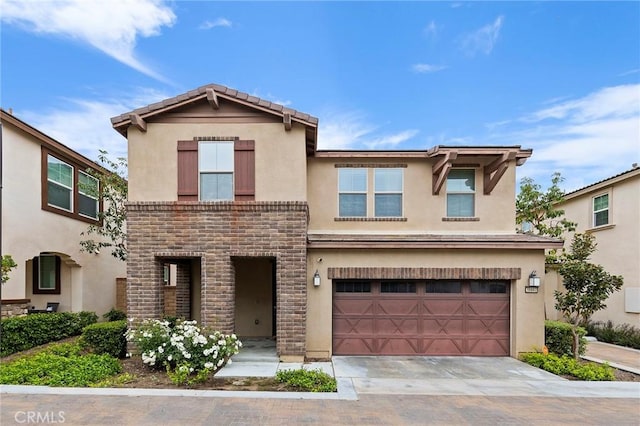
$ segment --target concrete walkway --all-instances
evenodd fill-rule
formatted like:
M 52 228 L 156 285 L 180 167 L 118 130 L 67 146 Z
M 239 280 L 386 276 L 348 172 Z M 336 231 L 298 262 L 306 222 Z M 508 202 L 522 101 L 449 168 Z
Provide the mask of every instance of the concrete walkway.
M 581 358 L 600 363 L 606 362 L 613 367 L 640 375 L 640 350 L 625 347 L 596 341 L 588 341 L 587 348 L 585 355 Z

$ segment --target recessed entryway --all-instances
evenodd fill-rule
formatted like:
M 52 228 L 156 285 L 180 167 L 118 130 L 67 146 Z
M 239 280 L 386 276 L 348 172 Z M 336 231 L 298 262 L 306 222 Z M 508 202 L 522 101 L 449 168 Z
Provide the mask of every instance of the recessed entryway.
M 233 263 L 235 270 L 235 333 L 241 337 L 275 337 L 275 259 L 264 257 L 256 257 L 254 258 L 234 258 Z

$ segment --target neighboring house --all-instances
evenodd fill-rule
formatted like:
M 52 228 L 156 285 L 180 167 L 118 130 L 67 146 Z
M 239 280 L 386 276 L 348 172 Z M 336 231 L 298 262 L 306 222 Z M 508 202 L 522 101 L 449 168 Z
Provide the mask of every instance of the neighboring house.
M 562 241 L 515 233 L 515 171 L 533 152 L 517 147 L 442 147 L 412 151 L 317 151 L 318 118 L 218 85 L 207 85 L 186 93 L 112 118 L 113 127 L 128 139 L 129 170 L 127 299 L 130 318 L 160 317 L 164 313 L 176 314 L 242 336 L 276 337 L 280 359 L 325 358 L 335 354 L 416 354 L 512 356 L 544 345 L 544 281 L 540 293 L 525 288 L 533 271 L 544 274 L 544 249 L 562 247 Z
M 589 260 L 593 263 L 602 265 L 607 272 L 624 277 L 624 283 L 621 290 L 612 294 L 606 301 L 607 308 L 594 314 L 592 319 L 596 321 L 611 321 L 615 324 L 629 324 L 637 327 L 640 323 L 640 168 L 635 163 L 632 169 L 566 194 L 565 201 L 557 205 L 566 211 L 564 216 L 578 224 L 576 232 L 591 233 L 595 238 L 597 249 Z M 547 311 L 552 318 L 562 318 L 554 309 L 553 291 L 548 291 L 547 296 Z M 555 285 L 549 286 L 562 290 L 561 278 L 552 270 L 548 278 Z M 566 248 L 569 249 L 572 235 L 566 235 Z
M 58 303 L 58 311 L 94 311 L 100 315 L 115 306 L 116 277 L 126 277 L 126 264 L 107 253 L 96 255 L 80 252 L 81 233 L 92 223 L 96 223 L 101 205 L 95 193 L 90 188 L 97 189 L 98 181 L 85 172 L 88 168 L 99 169 L 98 165 L 4 110 L 0 110 L 3 185 L 2 190 L 2 253 L 11 255 L 18 266 L 10 272 L 8 281 L 2 285 L 3 312 L 12 305 L 44 310 L 48 303 Z

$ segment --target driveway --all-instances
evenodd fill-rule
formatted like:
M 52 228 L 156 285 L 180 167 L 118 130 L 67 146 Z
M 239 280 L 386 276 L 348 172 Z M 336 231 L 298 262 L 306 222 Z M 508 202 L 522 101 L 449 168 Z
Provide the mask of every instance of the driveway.
M 417 356 L 405 357 L 333 356 L 334 372 L 339 381 L 350 379 L 356 394 L 455 395 L 512 396 L 546 396 L 565 397 L 588 396 L 627 397 L 636 398 L 640 396 L 640 383 L 570 381 L 526 364 L 513 358 L 505 357 L 421 357 Z

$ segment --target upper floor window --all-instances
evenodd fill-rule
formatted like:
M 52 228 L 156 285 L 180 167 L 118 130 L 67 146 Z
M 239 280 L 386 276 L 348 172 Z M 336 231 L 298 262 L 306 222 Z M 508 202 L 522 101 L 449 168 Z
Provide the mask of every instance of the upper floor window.
M 58 156 L 44 147 L 42 153 L 42 209 L 88 222 L 94 222 L 98 220 L 100 208 L 99 185 L 98 179 L 82 171 L 84 165 L 69 161 Z
M 220 201 L 224 200 L 245 201 L 255 200 L 255 142 L 251 140 L 240 140 L 235 137 L 198 137 L 191 140 L 177 141 L 177 167 L 178 171 L 177 182 L 177 197 L 179 201 Z
M 340 167 L 338 173 L 338 213 L 340 218 L 365 218 L 373 216 L 375 218 L 401 218 L 403 213 L 403 169 L 391 167 L 368 167 Z M 372 181 L 373 191 L 368 190 Z M 369 213 L 372 209 L 373 214 Z
M 201 141 L 199 144 L 199 167 L 200 189 L 200 200 L 204 201 L 215 200 L 233 200 L 234 196 L 234 187 L 233 183 L 234 167 L 234 143 L 230 141 L 228 142 L 221 142 Z
M 475 170 L 471 169 L 454 169 L 449 172 L 447 179 L 447 217 L 473 217 L 475 209 Z
M 604 195 L 597 196 L 593 198 L 593 227 L 601 226 L 609 224 L 609 194 L 602 194 Z
M 367 217 L 367 168 L 341 168 L 339 171 L 339 217 Z
M 79 214 L 93 219 L 98 219 L 99 203 L 99 180 L 87 173 L 79 172 L 78 179 L 79 183 L 78 210 Z
M 73 213 L 73 186 L 74 168 L 70 165 L 56 158 L 49 154 L 47 157 L 47 204 Z
M 376 168 L 374 171 L 374 186 L 375 194 L 374 209 L 376 217 L 398 217 L 402 216 L 403 173 L 403 169 L 389 168 Z

